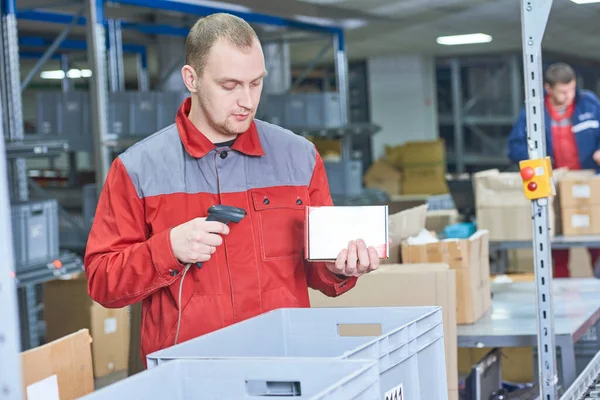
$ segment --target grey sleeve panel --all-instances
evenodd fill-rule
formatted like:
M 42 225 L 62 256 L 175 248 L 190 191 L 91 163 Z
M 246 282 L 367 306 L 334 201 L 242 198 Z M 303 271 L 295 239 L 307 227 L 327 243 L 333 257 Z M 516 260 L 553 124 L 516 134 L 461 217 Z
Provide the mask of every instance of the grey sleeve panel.
M 188 154 L 182 144 L 176 126 L 172 125 L 137 143 L 119 156 L 129 175 L 140 198 L 177 193 L 205 193 L 214 194 L 221 193 L 244 192 L 250 189 L 278 186 L 309 186 L 316 161 L 316 151 L 312 143 L 302 137 L 280 127 L 257 120 L 256 125 L 265 155 L 260 157 L 248 156 L 231 150 L 223 160 L 214 150 L 198 160 Z

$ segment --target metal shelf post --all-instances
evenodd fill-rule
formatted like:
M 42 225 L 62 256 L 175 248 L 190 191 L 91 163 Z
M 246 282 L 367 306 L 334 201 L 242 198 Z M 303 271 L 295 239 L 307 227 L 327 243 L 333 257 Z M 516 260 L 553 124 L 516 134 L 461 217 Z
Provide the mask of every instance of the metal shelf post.
M 4 143 L 5 129 L 8 125 L 8 121 L 4 121 L 4 116 L 11 118 L 11 114 L 4 113 L 9 110 L 8 95 L 8 88 L 15 86 L 6 80 L 11 77 L 10 71 L 14 64 L 14 46 L 16 42 L 16 0 L 0 0 L 0 83 L 2 110 L 0 114 L 0 133 L 2 133 L 0 141 L 0 237 L 8 239 L 0 241 L 0 246 L 3 257 L 0 267 L 0 320 L 0 371 L 0 398 L 8 400 L 17 400 L 22 398 L 21 378 L 21 361 L 19 351 L 20 347 L 18 310 L 17 301 L 17 291 L 14 279 L 15 275 L 15 266 L 12 235 L 7 163 Z M 15 52 L 18 56 L 18 48 Z M 20 97 L 20 90 L 17 91 Z
M 539 382 L 542 400 L 553 400 L 558 398 L 557 389 L 557 369 L 554 330 L 554 321 L 552 291 L 552 282 L 553 274 L 549 228 L 549 203 L 547 197 L 532 201 L 533 241 L 537 305 L 537 315 L 538 335 L 537 339 Z M 521 0 L 522 38 L 524 70 L 525 96 L 529 157 L 534 160 L 546 157 L 546 149 L 544 115 L 544 101 L 542 63 L 542 49 L 541 44 L 553 0 Z
M 86 0 L 86 9 L 88 23 L 86 27 L 88 60 L 93 74 L 90 80 L 90 100 L 92 120 L 92 129 L 94 148 L 94 157 L 96 181 L 98 188 L 102 187 L 107 176 L 110 165 L 110 153 L 106 143 L 108 119 L 108 105 L 107 74 L 105 61 L 106 49 L 104 22 L 104 0 Z

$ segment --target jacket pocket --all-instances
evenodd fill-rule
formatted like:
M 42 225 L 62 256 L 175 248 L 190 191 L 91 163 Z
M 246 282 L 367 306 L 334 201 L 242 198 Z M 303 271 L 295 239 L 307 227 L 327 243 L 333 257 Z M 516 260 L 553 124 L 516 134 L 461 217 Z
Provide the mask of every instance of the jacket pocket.
M 305 208 L 308 204 L 308 193 L 306 187 L 286 186 L 284 187 L 257 189 L 251 191 L 253 207 L 256 214 L 256 229 L 261 249 L 262 258 L 266 260 L 283 259 L 301 256 L 304 248 L 304 230 Z

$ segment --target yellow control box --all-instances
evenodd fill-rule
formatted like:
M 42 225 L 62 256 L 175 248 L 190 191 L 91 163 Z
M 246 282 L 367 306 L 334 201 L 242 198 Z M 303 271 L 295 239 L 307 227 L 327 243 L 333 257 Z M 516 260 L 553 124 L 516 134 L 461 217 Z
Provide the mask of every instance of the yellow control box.
M 528 199 L 532 200 L 549 197 L 555 195 L 554 188 L 552 182 L 552 166 L 549 156 L 541 159 L 536 159 L 524 160 L 520 162 L 520 172 L 523 182 L 523 187 L 525 195 Z

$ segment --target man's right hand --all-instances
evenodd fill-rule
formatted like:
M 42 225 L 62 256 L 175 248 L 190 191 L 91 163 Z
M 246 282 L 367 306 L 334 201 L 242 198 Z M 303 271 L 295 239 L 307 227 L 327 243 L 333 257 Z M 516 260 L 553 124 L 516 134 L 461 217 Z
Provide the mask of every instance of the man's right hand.
M 174 254 L 177 259 L 184 264 L 208 261 L 213 253 L 216 251 L 216 247 L 221 245 L 223 242 L 221 235 L 227 235 L 229 232 L 229 228 L 226 224 L 216 221 L 206 221 L 206 218 L 197 218 L 173 228 L 170 233 L 171 246 Z

